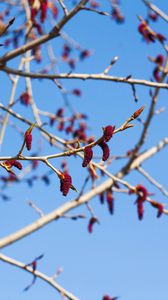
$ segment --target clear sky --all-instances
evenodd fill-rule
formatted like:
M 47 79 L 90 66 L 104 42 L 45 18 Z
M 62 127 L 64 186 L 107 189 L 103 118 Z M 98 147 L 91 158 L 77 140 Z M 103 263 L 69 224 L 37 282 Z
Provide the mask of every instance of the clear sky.
M 109 214 L 107 206 L 99 203 L 98 196 L 91 200 L 91 204 L 100 221 L 100 225 L 95 224 L 92 235 L 88 233 L 87 226 L 90 215 L 85 206 L 79 208 L 71 213 L 87 214 L 87 219 L 75 221 L 64 219 L 52 223 L 42 229 L 14 244 L 3 249 L 3 253 L 26 263 L 30 262 L 37 256 L 44 253 L 44 258 L 39 261 L 38 269 L 48 275 L 53 275 L 59 266 L 65 269 L 59 277 L 57 282 L 83 300 L 101 300 L 103 295 L 119 296 L 121 300 L 151 300 L 167 299 L 168 290 L 167 285 L 167 273 L 168 265 L 167 261 L 168 245 L 167 234 L 168 222 L 167 215 L 157 219 L 155 209 L 146 204 L 144 220 L 138 221 L 134 195 L 114 194 L 115 200 L 115 212 L 113 216 Z M 139 22 L 136 15 L 142 15 L 145 19 L 147 10 L 142 1 L 122 0 L 121 9 L 125 17 L 125 24 L 117 24 L 108 17 L 85 11 L 74 17 L 64 29 L 67 34 L 78 42 L 82 48 L 91 50 L 92 55 L 77 65 L 75 72 L 84 73 L 99 73 L 103 71 L 114 56 L 119 56 L 119 60 L 110 71 L 110 75 L 123 76 L 131 75 L 135 78 L 152 79 L 153 64 L 146 57 L 165 53 L 159 43 L 145 44 L 137 30 Z M 82 96 L 78 98 L 72 95 L 68 97 L 69 101 L 78 112 L 82 112 L 88 115 L 89 133 L 97 137 L 101 136 L 101 127 L 109 124 L 119 126 L 140 106 L 145 105 L 145 109 L 142 116 L 144 120 L 150 104 L 149 88 L 138 86 L 137 91 L 139 102 L 135 103 L 132 92 L 131 87 L 123 84 L 99 81 L 61 80 L 63 85 L 68 91 L 78 87 L 82 92 Z M 11 185 L 3 191 L 10 197 L 12 201 L 1 201 L 0 218 L 1 222 L 0 237 L 5 236 L 29 224 L 37 219 L 37 213 L 27 205 L 27 200 L 33 200 L 46 214 L 67 201 L 73 199 L 76 195 L 72 190 L 65 199 L 60 193 L 58 179 L 53 173 L 51 177 L 51 184 L 47 186 L 41 181 L 36 181 L 31 189 L 26 182 Z M 38 299 L 43 300 L 61 299 L 60 295 L 50 286 L 38 278 L 35 285 L 27 292 L 22 291 L 31 282 L 32 276 L 21 270 L 4 263 L 0 262 L 1 273 L 0 298 L 4 300 Z M 61 94 L 52 82 L 33 80 L 33 94 L 40 109 L 54 112 L 64 104 Z M 117 134 L 109 144 L 112 155 L 122 155 L 134 146 L 140 135 L 143 125 L 135 121 L 135 127 L 125 132 Z M 167 148 L 145 163 L 142 167 L 167 188 Z M 149 130 L 149 137 L 142 150 L 153 146 L 167 135 L 167 109 L 161 114 L 155 116 Z M 22 140 L 18 132 L 9 127 L 6 133 L 4 143 L 1 149 L 1 155 L 11 155 L 19 149 Z M 81 168 L 81 159 L 69 157 L 67 161 L 74 185 L 79 191 L 88 172 Z M 152 193 L 155 200 L 167 204 L 167 199 L 153 186 L 134 170 L 126 179 L 131 185 L 143 184 Z M 37 143 L 42 146 L 40 154 L 54 153 L 55 149 L 42 140 L 35 128 L 32 153 L 37 150 Z M 1 101 L 7 105 L 11 89 L 7 77 L 1 74 Z M 156 23 L 150 23 L 153 28 L 167 37 L 167 23 L 160 20 Z M 30 108 L 17 104 L 13 109 L 33 121 Z M 61 54 L 63 42 L 61 37 L 52 42 L 58 61 Z M 166 107 L 167 92 L 161 90 L 157 107 Z M 123 164 L 123 161 L 114 161 L 109 169 L 114 175 Z M 33 70 L 41 70 L 48 62 L 47 54 L 45 49 L 42 65 L 34 64 Z M 167 0 L 159 0 L 154 3 L 168 13 Z M 41 175 L 47 172 L 47 168 L 40 164 L 35 174 Z M 16 98 L 22 93 L 25 87 L 24 79 L 21 79 Z M 62 62 L 57 63 L 60 73 L 68 70 Z M 18 120 L 16 124 L 24 131 L 28 128 Z M 61 133 L 55 128 L 45 127 L 61 137 Z M 53 164 L 59 168 L 61 160 L 52 160 Z M 101 1 L 103 11 L 108 1 Z M 16 68 L 18 60 L 9 64 Z M 3 169 L 1 175 L 6 175 Z M 91 188 L 89 183 L 87 189 Z M 24 178 L 29 178 L 31 174 Z

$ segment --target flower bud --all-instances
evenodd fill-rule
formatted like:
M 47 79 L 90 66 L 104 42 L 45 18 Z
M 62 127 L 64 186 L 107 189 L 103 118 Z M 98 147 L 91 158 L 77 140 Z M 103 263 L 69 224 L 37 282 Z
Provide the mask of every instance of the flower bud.
M 60 180 L 60 191 L 62 192 L 63 196 L 66 196 L 68 194 L 69 190 L 70 189 L 72 184 L 72 180 L 71 176 L 67 173 L 62 173 L 62 176 Z
M 110 150 L 106 142 L 104 141 L 102 141 L 102 142 L 98 144 L 101 148 L 103 152 L 102 160 L 105 161 L 108 159 L 110 154 Z
M 103 128 L 104 134 L 103 133 L 104 139 L 107 143 L 112 137 L 115 129 L 115 126 L 108 125 L 110 126 L 105 126 L 107 127 Z
M 82 165 L 84 167 L 85 167 L 89 164 L 93 156 L 93 151 L 91 147 L 88 146 L 84 148 L 84 159 Z

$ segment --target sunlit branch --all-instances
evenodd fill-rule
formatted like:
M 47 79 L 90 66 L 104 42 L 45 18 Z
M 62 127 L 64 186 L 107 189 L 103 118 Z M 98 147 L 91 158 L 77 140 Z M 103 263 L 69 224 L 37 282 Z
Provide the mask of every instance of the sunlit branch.
M 27 236 L 43 227 L 51 222 L 55 220 L 57 220 L 66 213 L 71 210 L 89 201 L 97 195 L 98 195 L 103 192 L 112 187 L 113 183 L 113 179 L 107 179 L 106 181 L 94 188 L 90 191 L 81 196 L 77 201 L 75 197 L 75 199 L 71 201 L 66 203 L 57 209 L 39 219 L 33 223 L 12 234 L 5 237 L 0 240 L 0 248 L 3 248 Z M 168 138 L 163 139 L 158 145 L 153 147 L 140 155 L 137 159 L 135 159 L 133 163 L 130 167 L 130 170 L 136 169 L 139 166 L 146 160 L 148 159 L 162 149 L 168 144 Z M 126 174 L 123 169 L 115 175 L 115 179 L 122 179 Z M 164 210 L 164 214 L 168 214 L 168 210 Z
M 47 79 L 51 80 L 56 79 L 72 79 L 91 80 L 98 80 L 109 81 L 119 83 L 123 83 L 131 85 L 139 85 L 159 88 L 168 89 L 168 84 L 166 83 L 162 83 L 150 81 L 142 79 L 136 79 L 124 77 L 117 77 L 109 75 L 104 75 L 103 73 L 95 74 L 87 74 L 67 73 L 62 73 L 50 75 L 48 74 L 34 73 L 30 73 L 19 71 L 5 66 L 0 69 L 3 71 L 10 74 L 15 74 L 24 77 L 28 77 L 36 79 Z
M 82 6 L 86 4 L 89 1 L 87 0 L 81 0 L 73 9 L 56 24 L 48 34 L 41 36 L 41 37 L 34 40 L 23 45 L 22 46 L 7 53 L 3 56 L 0 59 L 0 65 L 4 65 L 7 61 L 11 60 L 18 56 L 23 54 L 29 50 L 33 49 L 34 48 L 39 45 L 43 44 L 53 39 L 58 36 L 59 36 L 59 32 L 70 19 L 75 16 L 75 14 L 79 12 L 80 11 Z
M 160 9 L 155 5 L 149 1 L 147 0 L 142 0 L 146 5 L 158 15 L 164 20 L 167 22 L 168 22 L 168 15 L 167 15 Z

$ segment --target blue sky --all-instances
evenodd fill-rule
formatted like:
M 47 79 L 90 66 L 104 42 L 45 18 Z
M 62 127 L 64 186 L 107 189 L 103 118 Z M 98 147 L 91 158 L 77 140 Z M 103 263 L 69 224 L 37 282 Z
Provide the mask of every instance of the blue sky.
M 103 295 L 120 296 L 120 300 L 127 300 L 166 299 L 168 291 L 167 284 L 167 253 L 168 249 L 167 232 L 167 216 L 156 219 L 156 210 L 146 204 L 144 220 L 140 222 L 137 217 L 134 195 L 115 194 L 115 212 L 113 216 L 109 215 L 106 205 L 101 206 L 98 197 L 92 199 L 91 204 L 100 221 L 100 225 L 95 225 L 92 235 L 87 232 L 89 214 L 85 206 L 79 208 L 72 213 L 83 213 L 87 215 L 87 219 L 75 221 L 63 219 L 53 223 L 15 244 L 3 249 L 3 253 L 26 263 L 42 253 L 46 254 L 38 266 L 39 270 L 49 275 L 53 274 L 59 266 L 64 267 L 64 272 L 58 277 L 58 282 L 77 296 L 82 300 L 101 300 Z M 137 30 L 138 24 L 137 14 L 146 17 L 146 8 L 141 1 L 128 1 L 122 1 L 121 9 L 126 19 L 124 24 L 119 25 L 114 22 L 110 18 L 87 12 L 82 12 L 66 25 L 64 30 L 81 45 L 82 49 L 92 49 L 93 55 L 78 65 L 75 72 L 84 73 L 99 73 L 104 69 L 115 55 L 119 56 L 119 60 L 113 67 L 109 74 L 120 76 L 126 76 L 130 74 L 135 78 L 151 79 L 153 67 L 152 63 L 148 61 L 147 56 L 155 56 L 160 53 L 164 54 L 162 46 L 158 43 L 145 44 Z M 137 86 L 137 91 L 139 102 L 135 103 L 130 86 L 110 82 L 96 81 L 65 80 L 61 82 L 66 89 L 80 88 L 82 92 L 82 98 L 69 96 L 70 103 L 80 112 L 86 113 L 89 117 L 88 122 L 90 133 L 97 137 L 101 136 L 101 127 L 110 124 L 120 126 L 139 106 L 146 105 L 143 114 L 144 120 L 150 104 L 149 88 Z M 37 219 L 37 214 L 27 204 L 27 200 L 33 200 L 46 214 L 66 201 L 73 199 L 75 195 L 73 191 L 65 198 L 60 195 L 58 178 L 53 174 L 51 178 L 51 183 L 48 187 L 38 180 L 31 189 L 25 183 L 12 185 L 4 191 L 11 197 L 11 201 L 6 202 L 0 201 L 1 237 L 15 231 Z M 31 282 L 32 276 L 23 271 L 1 262 L 1 282 L 0 295 L 5 300 L 39 299 L 46 300 L 62 299 L 54 289 L 39 279 L 33 287 L 26 293 L 21 292 Z M 63 105 L 63 98 L 52 82 L 33 80 L 33 94 L 40 109 L 54 112 Z M 125 132 L 117 134 L 110 143 L 111 154 L 124 154 L 134 146 L 140 135 L 142 128 L 141 123 L 135 122 L 135 127 Z M 143 167 L 156 179 L 167 188 L 167 148 L 145 163 Z M 149 137 L 142 150 L 151 147 L 167 135 L 167 110 L 162 114 L 155 116 L 149 130 Z M 22 140 L 19 133 L 10 128 L 6 132 L 4 143 L 1 149 L 1 155 L 11 155 L 18 150 Z M 81 169 L 81 162 L 79 158 L 69 158 L 68 163 L 74 184 L 79 190 L 87 174 L 86 170 Z M 126 179 L 133 185 L 140 183 L 146 186 L 149 191 L 155 193 L 154 198 L 159 202 L 167 204 L 167 199 L 153 186 L 134 170 Z M 4 88 L 1 89 L 1 101 L 7 104 L 11 89 L 7 76 L 0 74 Z M 41 141 L 37 130 L 35 128 L 32 154 L 36 149 L 36 142 L 40 140 L 42 144 L 41 154 L 52 153 L 56 150 L 47 145 L 46 141 Z M 30 109 L 17 104 L 13 109 L 33 121 Z M 151 23 L 154 29 L 166 35 L 167 31 L 166 23 L 160 19 L 156 24 Z M 167 91 L 160 91 L 157 108 L 167 105 Z M 52 42 L 56 56 L 60 56 L 63 42 L 60 38 Z M 116 161 L 108 168 L 114 175 L 123 164 L 123 161 Z M 167 0 L 154 1 L 160 8 L 167 12 Z M 24 79 L 21 79 L 16 95 L 17 98 L 25 88 Z M 37 170 L 38 175 L 44 174 L 48 169 L 41 164 Z M 60 72 L 67 70 L 63 63 L 59 63 Z M 25 131 L 27 126 L 17 121 L 17 125 Z M 42 65 L 34 65 L 34 70 L 38 70 L 44 66 L 42 61 Z M 59 167 L 61 160 L 53 160 L 54 165 Z M 17 60 L 9 65 L 17 67 Z M 54 126 L 52 131 L 61 136 Z M 43 61 L 47 64 L 47 55 Z M 1 175 L 6 175 L 3 169 Z M 51 130 L 50 126 L 45 128 Z

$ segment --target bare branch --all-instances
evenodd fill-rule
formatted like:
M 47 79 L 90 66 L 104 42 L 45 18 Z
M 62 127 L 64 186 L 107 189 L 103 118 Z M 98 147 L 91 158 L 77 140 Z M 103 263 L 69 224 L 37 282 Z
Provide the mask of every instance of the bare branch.
M 68 15 L 68 11 L 66 6 L 65 5 L 63 0 L 59 0 L 57 1 L 61 4 L 60 5 L 62 8 L 65 15 L 65 16 Z
M 70 19 L 77 13 L 81 10 L 82 6 L 86 4 L 89 1 L 87 0 L 81 0 L 75 7 L 75 8 L 70 11 L 67 15 L 62 18 L 58 24 L 54 26 L 52 30 L 47 34 L 24 45 L 23 45 L 19 48 L 13 50 L 7 53 L 3 56 L 0 59 L 0 64 L 3 65 L 8 61 L 34 48 L 39 45 L 43 44 L 50 40 L 51 40 L 59 35 L 59 32 Z
M 114 64 L 118 61 L 119 57 L 117 56 L 115 56 L 110 63 L 109 66 L 107 66 L 103 72 L 104 75 L 106 75 L 110 70 Z
M 0 70 L 10 74 L 15 74 L 24 77 L 28 77 L 36 79 L 51 79 L 49 80 L 58 79 L 72 79 L 91 80 L 97 80 L 110 81 L 119 83 L 123 83 L 131 85 L 139 85 L 152 87 L 159 88 L 168 89 L 168 84 L 166 83 L 155 82 L 142 79 L 136 79 L 124 77 L 118 77 L 107 75 L 102 74 L 104 73 L 96 74 L 90 74 L 64 73 L 50 75 L 46 74 L 36 73 L 29 73 L 20 71 L 4 66 Z
M 17 76 L 12 80 L 12 86 L 11 95 L 9 101 L 8 107 L 11 107 L 13 104 L 17 86 L 20 76 L 19 75 L 15 75 Z M 9 116 L 9 112 L 7 112 L 3 120 L 2 125 L 0 132 L 0 145 L 2 144 L 6 128 L 6 127 L 8 120 Z M 22 58 L 19 65 L 18 69 L 21 70 L 23 68 L 24 62 L 23 58 Z
M 168 22 L 168 15 L 167 15 L 160 9 L 155 5 L 151 3 L 151 2 L 147 0 L 143 0 L 143 1 L 147 7 L 148 7 L 152 10 L 164 20 L 167 22 Z
M 17 267 L 25 271 L 31 273 L 34 277 L 34 275 L 39 278 L 41 279 L 50 285 L 55 289 L 63 296 L 67 297 L 70 300 L 79 300 L 78 298 L 68 291 L 61 286 L 57 283 L 55 281 L 53 278 L 48 276 L 43 273 L 36 270 L 33 270 L 31 267 L 27 266 L 23 263 L 13 259 L 1 253 L 0 254 L 0 260 L 9 264 Z
M 91 200 L 92 198 L 101 193 L 112 187 L 114 180 L 110 178 L 105 181 L 105 182 L 94 188 L 90 191 L 81 196 L 77 201 L 75 197 L 75 199 L 71 201 L 66 203 L 59 208 L 44 216 L 33 223 L 10 235 L 1 239 L 0 242 L 0 248 L 3 248 L 27 236 L 43 227 L 51 222 L 55 220 L 57 220 L 66 213 L 71 210 Z M 157 146 L 155 146 L 143 153 L 136 159 L 134 161 L 130 167 L 130 170 L 137 168 L 140 165 L 146 160 L 162 149 L 167 145 L 168 145 L 168 138 L 166 138 L 160 142 Z M 121 171 L 116 174 L 115 179 L 119 180 L 120 179 L 126 175 L 125 171 L 122 169 Z M 164 210 L 164 214 L 168 214 L 168 210 Z
M 151 175 L 140 166 L 139 165 L 136 169 L 151 183 L 158 188 L 161 192 L 163 194 L 167 197 L 168 197 L 168 191 L 157 181 L 153 178 L 152 177 Z
M 40 217 L 44 216 L 44 214 L 42 210 L 38 207 L 37 206 L 33 201 L 30 200 L 27 202 L 29 206 L 33 208 L 39 215 Z

